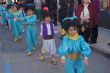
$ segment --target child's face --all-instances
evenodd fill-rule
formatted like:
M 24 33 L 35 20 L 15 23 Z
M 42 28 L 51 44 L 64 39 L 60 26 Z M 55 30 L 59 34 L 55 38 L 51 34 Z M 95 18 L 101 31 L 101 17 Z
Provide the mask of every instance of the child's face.
M 45 22 L 48 23 L 52 20 L 51 19 L 49 15 L 48 17 L 45 17 Z
M 24 8 L 22 7 L 20 8 L 18 9 L 20 10 L 24 10 Z
M 32 10 L 28 10 L 27 12 L 28 16 L 30 16 L 34 13 L 33 12 Z
M 75 27 L 70 27 L 68 31 L 69 35 L 73 36 L 77 31 L 77 28 Z
M 91 1 L 89 0 L 83 0 L 84 3 L 89 3 Z
M 13 9 L 13 5 L 12 7 L 11 5 L 10 10 Z
M 4 7 L 7 5 L 5 4 L 1 5 Z
M 15 6 L 13 6 L 13 10 L 17 10 L 17 7 Z
M 68 3 L 68 7 L 72 6 L 70 5 L 72 4 Z

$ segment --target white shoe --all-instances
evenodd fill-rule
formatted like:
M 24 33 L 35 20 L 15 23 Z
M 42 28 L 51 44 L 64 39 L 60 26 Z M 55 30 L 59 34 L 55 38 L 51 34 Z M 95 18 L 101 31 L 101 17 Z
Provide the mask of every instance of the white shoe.
M 32 52 L 28 52 L 28 54 L 26 55 L 31 56 L 32 54 Z
M 18 38 L 14 39 L 15 42 L 19 41 L 18 40 Z
M 23 36 L 19 36 L 20 40 L 22 37 Z
M 36 50 L 35 46 L 34 48 L 33 46 L 33 50 Z

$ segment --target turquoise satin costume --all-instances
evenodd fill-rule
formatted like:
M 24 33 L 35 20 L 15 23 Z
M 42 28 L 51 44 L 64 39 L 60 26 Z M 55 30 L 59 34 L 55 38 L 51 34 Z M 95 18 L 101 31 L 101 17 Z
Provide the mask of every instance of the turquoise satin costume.
M 18 28 L 17 20 L 18 18 L 18 11 L 12 11 L 13 17 L 12 21 L 11 22 L 12 29 L 13 35 L 13 37 L 16 38 L 14 39 L 19 38 L 20 34 Z
M 17 21 L 19 34 L 21 35 L 23 31 L 23 24 L 25 23 L 24 20 L 25 16 L 26 17 L 25 13 L 21 10 L 19 10 L 18 13 L 18 19 L 22 19 Z
M 0 10 L 1 14 L 1 23 L 2 25 L 6 25 L 6 14 L 7 10 L 6 7 L 2 7 L 1 12 Z
M 2 9 L 2 5 L 0 3 L 0 16 L 1 18 Z M 0 22 L 1 23 L 2 23 L 1 19 Z
M 91 50 L 89 46 L 84 40 L 82 36 L 78 36 L 78 39 L 71 39 L 67 36 L 64 36 L 63 39 L 62 43 L 59 49 L 60 54 L 61 56 L 65 56 L 66 58 L 66 62 L 65 66 L 66 70 L 66 73 L 85 73 L 84 60 L 85 57 L 89 57 L 91 53 Z M 79 59 L 76 61 L 70 60 L 72 59 L 67 58 L 67 55 L 70 54 L 74 53 L 75 52 L 82 54 L 81 55 L 80 59 Z
M 36 15 L 31 15 L 33 16 L 26 16 L 25 20 L 27 25 L 26 30 L 26 38 L 28 46 L 27 51 L 28 52 L 32 52 L 33 48 L 37 47 L 36 46 L 37 38 L 37 28 L 36 23 L 37 25 L 37 19 Z

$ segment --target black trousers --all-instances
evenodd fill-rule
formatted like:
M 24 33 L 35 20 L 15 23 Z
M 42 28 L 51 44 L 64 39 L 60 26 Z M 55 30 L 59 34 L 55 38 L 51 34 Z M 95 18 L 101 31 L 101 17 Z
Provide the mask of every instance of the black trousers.
M 98 34 L 98 26 L 97 26 L 93 28 L 91 28 L 91 32 L 90 41 L 92 43 L 96 43 L 97 42 Z

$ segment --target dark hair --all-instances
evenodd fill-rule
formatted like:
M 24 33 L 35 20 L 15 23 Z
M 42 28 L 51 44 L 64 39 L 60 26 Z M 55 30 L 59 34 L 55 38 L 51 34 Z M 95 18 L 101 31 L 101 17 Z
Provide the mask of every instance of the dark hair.
M 62 25 L 63 29 L 64 27 L 64 30 L 68 31 L 66 30 L 70 30 L 69 29 L 72 25 L 73 24 L 71 20 L 68 19 L 64 21 Z
M 47 17 L 51 17 L 51 15 L 49 11 L 44 11 L 43 14 L 44 19 Z
M 34 9 L 28 8 L 26 11 L 26 12 L 31 11 L 34 13 L 32 14 L 36 14 L 36 11 Z
M 62 26 L 66 32 L 67 31 L 68 31 L 70 27 L 74 27 L 75 29 L 81 25 L 79 24 L 81 23 L 77 22 L 77 19 L 73 19 L 73 20 L 68 19 L 63 22 Z
M 34 12 L 33 11 L 32 9 L 28 9 L 27 12 L 30 11 Z
M 5 2 L 0 3 L 3 5 L 7 3 Z

